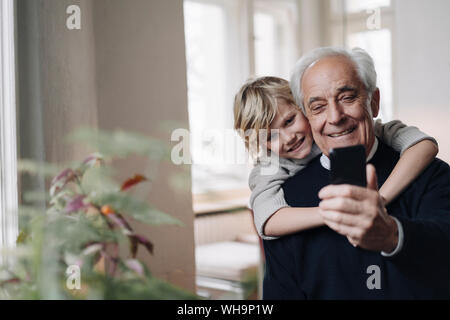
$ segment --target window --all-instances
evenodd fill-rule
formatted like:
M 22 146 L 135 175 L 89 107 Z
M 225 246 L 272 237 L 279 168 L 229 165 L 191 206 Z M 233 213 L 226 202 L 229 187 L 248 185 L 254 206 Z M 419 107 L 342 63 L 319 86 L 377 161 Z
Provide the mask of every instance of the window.
M 298 42 L 298 37 L 297 8 L 295 2 L 291 1 L 277 1 L 257 0 L 253 2 L 254 4 L 253 24 L 254 32 L 254 44 L 255 74 L 258 76 L 264 76 L 269 75 L 281 77 L 288 80 L 291 70 L 299 57 Z
M 243 143 L 233 129 L 233 106 L 234 96 L 244 82 L 251 76 L 273 75 L 288 78 L 290 70 L 298 57 L 296 5 L 296 1 L 282 0 L 184 0 L 184 6 L 188 91 L 189 116 L 191 136 L 191 142 L 193 193 L 198 194 L 237 192 L 244 199 L 248 199 L 247 179 L 251 165 Z M 246 205 L 245 201 L 240 205 Z
M 13 0 L 2 0 L 0 3 L 0 166 L 1 170 L 0 179 L 0 248 L 10 246 L 14 246 L 16 240 L 18 227 L 17 216 L 17 179 L 16 158 L 17 156 L 15 123 L 16 125 L 15 112 L 15 80 L 14 57 L 14 23 Z
M 374 9 L 384 7 L 389 7 L 392 1 L 388 0 L 362 0 L 364 1 L 358 0 L 347 0 L 347 11 L 350 13 L 357 12 L 369 9 Z
M 246 72 L 241 68 L 245 61 L 240 57 L 241 44 L 238 38 L 240 29 L 238 17 L 239 5 L 237 1 L 184 1 L 186 43 L 189 117 L 191 134 L 191 152 L 193 163 L 192 175 L 193 179 L 193 193 L 199 193 L 243 187 L 241 177 L 245 175 L 246 169 L 245 165 L 234 166 L 229 154 L 225 154 L 225 140 L 233 136 L 232 128 L 233 118 L 232 111 L 233 97 L 231 93 L 237 90 L 238 84 L 242 83 Z
M 388 121 L 392 119 L 394 115 L 393 105 L 392 48 L 392 44 L 393 14 L 390 0 L 329 0 L 329 18 L 328 37 L 331 45 L 343 45 L 350 48 L 357 47 L 363 48 L 373 57 L 378 76 L 377 83 L 381 93 L 380 110 L 379 118 L 383 121 Z

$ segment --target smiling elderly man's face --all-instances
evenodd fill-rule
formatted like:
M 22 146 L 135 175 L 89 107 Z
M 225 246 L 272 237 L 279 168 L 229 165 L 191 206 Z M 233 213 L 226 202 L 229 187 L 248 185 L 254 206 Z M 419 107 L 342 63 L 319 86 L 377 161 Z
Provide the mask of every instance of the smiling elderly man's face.
M 374 142 L 373 122 L 372 118 L 377 116 L 379 108 L 379 92 L 377 88 L 369 104 L 368 99 L 368 93 L 359 77 L 352 61 L 344 56 L 331 56 L 320 60 L 306 70 L 302 78 L 302 85 L 306 115 L 309 120 L 315 142 L 325 155 L 329 156 L 329 149 L 360 144 L 366 146 L 366 154 L 368 154 Z

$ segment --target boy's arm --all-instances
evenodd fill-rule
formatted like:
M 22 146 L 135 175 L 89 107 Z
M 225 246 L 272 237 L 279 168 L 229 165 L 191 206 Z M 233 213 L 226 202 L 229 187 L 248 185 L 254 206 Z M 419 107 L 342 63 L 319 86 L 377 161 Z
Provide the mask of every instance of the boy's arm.
M 433 142 L 437 146 L 438 144 L 436 140 L 432 137 L 422 132 L 416 127 L 412 126 L 408 126 L 400 121 L 396 120 L 391 121 L 384 124 L 378 119 L 374 124 L 374 128 L 376 136 L 380 138 L 384 143 L 391 147 L 402 155 L 406 150 L 418 143 L 424 140 L 428 140 Z
M 307 215 L 303 216 L 303 208 L 290 208 L 285 199 L 282 186 L 286 180 L 304 168 L 310 159 L 303 159 L 306 161 L 297 162 L 287 159 L 279 158 L 279 167 L 277 173 L 270 175 L 265 175 L 261 174 L 262 165 L 258 164 L 254 167 L 249 177 L 249 186 L 252 191 L 250 199 L 250 206 L 253 211 L 254 222 L 256 230 L 261 237 L 266 240 L 271 240 L 291 232 L 290 230 L 299 231 L 309 228 L 310 225 L 315 226 L 317 221 L 311 222 L 311 216 Z M 316 146 L 311 153 L 318 154 L 319 150 Z M 272 220 L 269 225 L 269 229 L 266 229 L 269 220 Z M 287 216 L 286 212 L 295 213 Z M 311 209 L 305 208 L 306 211 Z
M 388 178 L 380 189 L 380 194 L 388 204 L 399 195 L 410 183 L 414 181 L 421 172 L 431 163 L 438 152 L 438 148 L 436 140 L 422 132 L 418 128 L 407 126 L 401 122 L 396 120 L 383 124 L 378 120 L 374 125 L 376 135 L 383 141 L 401 154 L 400 159 Z
M 286 207 L 280 209 L 268 219 L 263 227 L 264 233 L 267 236 L 277 237 L 313 228 L 324 225 L 323 219 L 319 213 L 319 207 L 310 208 Z
M 249 186 L 252 192 L 249 201 L 249 205 L 253 212 L 253 219 L 256 230 L 260 237 L 265 240 L 272 240 L 277 238 L 275 237 L 266 236 L 263 229 L 266 222 L 276 212 L 282 208 L 289 206 L 284 199 L 284 194 L 281 185 L 289 178 L 289 174 L 280 168 L 275 175 L 266 176 L 261 174 L 261 166 L 257 165 L 252 170 L 249 177 Z
M 438 152 L 438 148 L 436 144 L 429 140 L 423 140 L 405 151 L 402 155 L 391 173 L 379 191 L 381 195 L 385 200 L 387 204 L 397 197 L 409 184 L 413 182 L 434 159 Z

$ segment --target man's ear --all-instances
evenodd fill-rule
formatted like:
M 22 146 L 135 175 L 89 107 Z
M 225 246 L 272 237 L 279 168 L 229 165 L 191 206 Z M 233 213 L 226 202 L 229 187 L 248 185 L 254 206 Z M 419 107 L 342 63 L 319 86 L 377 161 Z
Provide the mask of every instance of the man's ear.
M 370 104 L 373 118 L 375 118 L 378 116 L 380 103 L 380 93 L 379 88 L 375 88 L 377 89 L 373 92 Z

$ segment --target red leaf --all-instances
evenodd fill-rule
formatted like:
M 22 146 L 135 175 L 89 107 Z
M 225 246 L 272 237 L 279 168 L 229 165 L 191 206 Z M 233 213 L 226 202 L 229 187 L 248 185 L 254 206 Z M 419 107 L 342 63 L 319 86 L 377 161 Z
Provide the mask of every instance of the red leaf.
M 133 259 L 136 258 L 137 253 L 138 249 L 138 240 L 134 237 L 131 236 L 129 237 L 130 241 L 130 249 L 131 255 Z
M 122 191 L 126 190 L 137 184 L 148 180 L 145 176 L 136 174 L 134 177 L 129 179 L 124 182 L 121 188 L 121 192 Z
M 20 278 L 12 278 L 10 279 L 1 281 L 0 283 L 0 287 L 10 283 L 19 283 L 21 282 Z
M 64 210 L 66 213 L 70 213 L 86 208 L 87 206 L 83 201 L 85 197 L 84 195 L 78 195 L 69 201 L 66 206 Z
M 113 222 L 113 223 L 119 227 L 127 229 L 126 228 L 126 223 L 123 218 L 113 213 L 109 213 L 109 214 L 105 216 Z
M 95 153 L 90 155 L 86 158 L 84 160 L 82 163 L 82 165 L 87 165 L 85 166 L 91 167 L 95 165 L 97 163 L 101 163 L 104 161 L 102 156 L 98 153 Z
M 140 244 L 144 246 L 149 252 L 149 253 L 153 254 L 153 245 L 146 237 L 139 235 L 135 234 L 131 236 L 134 237 L 139 243 Z
M 75 173 L 72 169 L 68 168 L 67 168 L 55 177 L 53 178 L 51 182 L 50 195 L 53 196 L 62 189 L 65 185 L 76 177 Z

